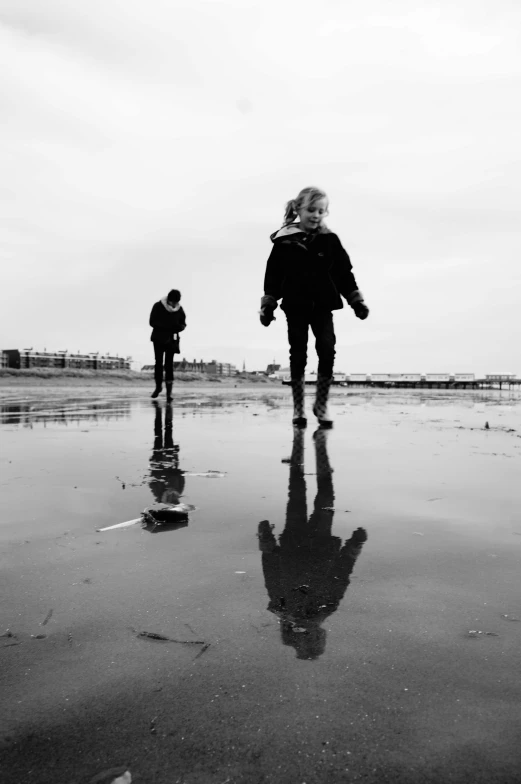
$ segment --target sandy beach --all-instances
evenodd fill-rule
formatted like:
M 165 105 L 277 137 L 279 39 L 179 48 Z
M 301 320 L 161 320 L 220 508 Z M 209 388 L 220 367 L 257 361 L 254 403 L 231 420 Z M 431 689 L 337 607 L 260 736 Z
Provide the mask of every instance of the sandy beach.
M 84 784 L 110 781 L 127 769 L 138 784 L 317 784 L 339 782 L 418 784 L 515 784 L 521 767 L 518 669 L 521 638 L 521 482 L 521 396 L 510 392 L 332 390 L 333 431 L 316 431 L 308 397 L 308 429 L 293 432 L 289 389 L 280 385 L 178 384 L 173 405 L 151 402 L 149 385 L 24 384 L 0 383 L 1 473 L 1 516 L 0 729 L 2 784 Z M 195 508 L 172 525 L 99 529 L 137 518 L 144 509 L 179 502 Z

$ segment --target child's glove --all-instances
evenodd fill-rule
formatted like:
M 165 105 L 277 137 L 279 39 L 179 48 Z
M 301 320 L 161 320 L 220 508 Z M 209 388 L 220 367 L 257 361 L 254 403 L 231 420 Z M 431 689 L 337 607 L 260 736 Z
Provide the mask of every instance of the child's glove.
M 276 320 L 273 314 L 277 306 L 277 302 L 271 295 L 266 295 L 261 298 L 261 308 L 259 312 L 261 324 L 266 327 L 270 325 L 273 320 Z
M 260 321 L 262 325 L 266 327 L 270 325 L 275 318 L 273 314 L 273 308 L 266 306 L 265 308 L 261 308 L 260 313 Z
M 364 301 L 362 293 L 358 290 L 353 290 L 347 298 L 348 303 L 352 308 L 358 319 L 365 320 L 369 314 L 369 310 Z
M 354 311 L 357 318 L 364 320 L 368 317 L 370 311 L 366 304 L 363 301 L 356 303 L 352 306 Z

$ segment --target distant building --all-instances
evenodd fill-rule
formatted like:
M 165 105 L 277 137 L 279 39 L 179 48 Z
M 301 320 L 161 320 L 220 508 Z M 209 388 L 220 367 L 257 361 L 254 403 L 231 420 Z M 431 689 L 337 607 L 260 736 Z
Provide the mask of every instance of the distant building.
M 218 375 L 233 376 L 238 372 L 236 366 L 229 363 L 225 363 L 214 360 L 210 362 L 198 361 L 197 360 L 189 361 L 184 358 L 182 360 L 174 361 L 174 370 L 177 372 L 198 372 Z M 146 365 L 141 368 L 141 372 L 153 372 L 155 365 Z
M 229 363 L 220 363 L 215 360 L 210 361 L 212 362 L 206 364 L 206 370 L 205 372 L 213 374 L 231 376 L 237 374 L 237 368 L 233 365 Z
M 69 368 L 100 370 L 109 370 L 120 369 L 129 370 L 131 365 L 131 357 L 124 358 L 118 356 L 102 355 L 98 353 L 84 354 L 71 354 L 66 351 L 52 352 L 43 351 L 43 352 L 36 351 L 32 349 L 20 349 L 2 350 L 2 366 L 16 369 L 45 368 L 65 369 Z
M 285 368 L 281 368 L 280 365 L 277 370 L 270 374 L 269 373 L 270 377 L 280 380 L 285 381 L 289 381 L 291 375 L 289 367 Z
M 174 360 L 174 368 L 179 371 L 205 372 L 206 363 L 202 359 L 198 361 L 194 359 L 190 361 L 184 358 L 181 360 Z
M 282 365 L 278 364 L 270 363 L 272 364 L 268 364 L 266 371 L 268 375 L 272 374 L 280 370 L 281 366 Z

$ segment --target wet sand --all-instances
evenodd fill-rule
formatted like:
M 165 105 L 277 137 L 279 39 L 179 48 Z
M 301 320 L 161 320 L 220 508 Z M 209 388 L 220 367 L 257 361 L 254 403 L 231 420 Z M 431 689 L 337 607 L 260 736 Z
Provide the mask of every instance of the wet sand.
M 143 389 L 0 388 L 1 546 L 0 672 L 2 784 L 87 784 L 109 770 L 130 770 L 133 782 L 148 784 L 380 782 L 517 783 L 521 766 L 520 734 L 521 552 L 521 398 L 513 393 L 383 392 L 333 390 L 334 428 L 331 432 L 293 434 L 288 388 L 222 388 L 177 386 L 174 406 L 154 405 Z M 197 509 L 169 528 L 134 526 L 102 532 L 95 529 L 135 518 L 150 505 L 180 501 Z

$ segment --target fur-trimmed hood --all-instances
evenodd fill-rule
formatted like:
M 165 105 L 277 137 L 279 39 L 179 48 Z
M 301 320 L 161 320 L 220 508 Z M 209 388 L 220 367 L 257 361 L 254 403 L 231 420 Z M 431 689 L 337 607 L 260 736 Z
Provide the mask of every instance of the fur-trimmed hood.
M 298 236 L 306 233 L 301 227 L 299 222 L 295 222 L 286 225 L 276 231 L 270 235 L 270 239 L 274 242 L 279 239 L 284 239 L 293 238 L 298 239 Z M 329 229 L 324 225 L 320 225 L 316 232 L 312 234 L 322 234 L 331 233 Z

